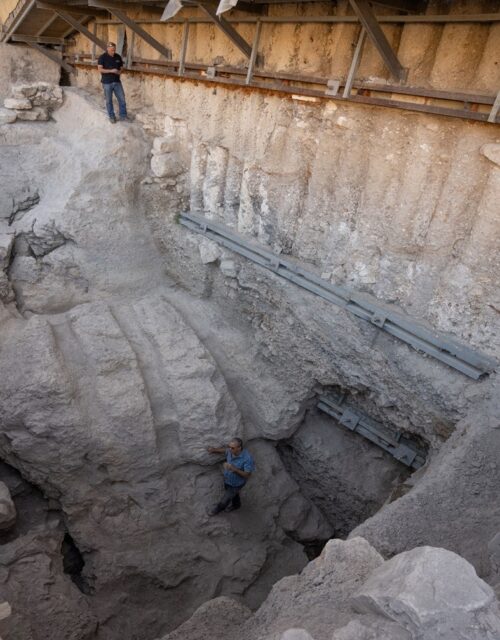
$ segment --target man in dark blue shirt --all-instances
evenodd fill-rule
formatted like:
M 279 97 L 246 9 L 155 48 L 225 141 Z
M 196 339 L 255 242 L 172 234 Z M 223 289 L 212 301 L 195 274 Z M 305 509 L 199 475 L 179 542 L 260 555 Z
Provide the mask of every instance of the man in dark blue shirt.
M 107 45 L 107 52 L 101 55 L 98 60 L 98 69 L 101 74 L 101 81 L 103 86 L 106 102 L 106 106 L 109 118 L 112 123 L 116 123 L 116 118 L 113 103 L 113 93 L 118 100 L 120 120 L 128 120 L 125 96 L 120 77 L 123 69 L 123 61 L 120 55 L 116 53 L 116 44 L 110 41 Z
M 218 504 L 208 510 L 208 514 L 212 516 L 224 511 L 232 511 L 240 508 L 241 504 L 239 493 L 246 483 L 251 474 L 255 469 L 255 464 L 253 458 L 249 452 L 243 448 L 243 441 L 239 438 L 233 438 L 230 442 L 227 447 L 208 447 L 208 453 L 226 454 L 226 461 L 223 466 L 224 484 L 225 493 Z

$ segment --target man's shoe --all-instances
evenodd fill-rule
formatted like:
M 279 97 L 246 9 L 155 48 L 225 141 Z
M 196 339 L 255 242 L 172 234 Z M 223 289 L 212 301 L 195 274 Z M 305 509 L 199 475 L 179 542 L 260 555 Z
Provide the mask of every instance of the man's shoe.
M 231 504 L 227 506 L 224 511 L 227 512 L 231 512 L 240 508 L 241 504 L 240 506 L 234 506 Z
M 111 117 L 109 118 L 110 122 L 110 123 L 115 124 L 117 122 L 116 117 Z
M 213 507 L 207 509 L 207 515 L 210 516 L 214 516 L 221 512 L 217 505 Z
M 134 119 L 130 116 L 129 115 L 121 117 L 120 116 L 120 121 L 125 122 L 132 122 L 133 120 Z

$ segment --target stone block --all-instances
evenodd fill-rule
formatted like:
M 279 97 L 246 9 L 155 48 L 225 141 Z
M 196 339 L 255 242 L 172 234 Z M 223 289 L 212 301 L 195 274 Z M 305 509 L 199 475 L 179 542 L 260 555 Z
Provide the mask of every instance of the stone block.
M 32 104 L 30 100 L 26 98 L 6 98 L 4 101 L 4 107 L 8 109 L 19 110 L 28 110 L 32 109 Z
M 484 156 L 496 165 L 500 166 L 500 144 L 493 143 L 489 143 L 482 146 L 480 151 Z
M 29 111 L 16 111 L 17 116 L 18 120 L 27 121 L 48 121 L 50 116 L 47 109 L 42 107 L 35 107 Z
M 176 153 L 166 153 L 164 154 L 154 155 L 151 161 L 151 167 L 153 174 L 157 177 L 175 177 L 184 171 L 183 167 L 179 157 Z
M 214 242 L 210 240 L 204 239 L 200 241 L 199 250 L 200 256 L 203 264 L 208 264 L 216 262 L 220 258 L 221 252 L 219 246 Z
M 232 278 L 236 278 L 238 274 L 239 270 L 239 266 L 233 261 L 235 260 L 225 259 L 220 262 L 220 269 L 223 274 L 227 277 Z
M 171 135 L 170 136 L 158 137 L 154 139 L 153 144 L 153 154 L 157 155 L 172 152 L 176 150 L 178 146 L 175 136 Z
M 38 84 L 30 84 L 28 85 L 14 85 L 11 90 L 12 97 L 16 99 L 20 99 L 31 98 L 35 96 L 37 92 L 38 88 Z
M 17 118 L 17 114 L 13 111 L 8 109 L 2 108 L 0 108 L 0 125 L 6 124 L 10 124 L 15 122 Z

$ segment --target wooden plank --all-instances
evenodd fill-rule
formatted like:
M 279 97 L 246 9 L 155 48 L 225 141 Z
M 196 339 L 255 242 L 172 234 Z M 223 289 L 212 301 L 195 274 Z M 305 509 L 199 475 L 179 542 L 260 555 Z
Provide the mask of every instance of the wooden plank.
M 348 0 L 375 47 L 378 51 L 393 76 L 400 81 L 404 81 L 407 76 L 407 70 L 402 66 L 382 30 L 368 1 L 369 0 Z
M 70 65 L 57 55 L 55 51 L 45 48 L 34 42 L 25 41 L 29 46 L 38 51 L 50 59 L 58 64 L 70 74 L 76 74 L 77 72 L 75 68 Z
M 63 45 L 65 41 L 64 42 L 64 38 L 60 38 L 28 35 L 24 34 L 14 34 L 10 36 L 11 40 L 15 42 L 20 42 L 42 44 L 48 44 Z
M 38 36 L 42 36 L 43 34 L 58 18 L 57 14 L 52 14 L 51 16 L 37 32 L 35 35 Z
M 78 31 L 87 38 L 98 46 L 104 50 L 106 50 L 106 46 L 107 44 L 96 36 L 79 21 L 69 14 L 59 10 L 56 10 L 55 13 L 73 27 L 74 30 Z M 37 6 L 44 5 L 46 3 L 41 2 L 37 2 Z M 40 8 L 46 8 L 44 6 Z
M 160 43 L 128 16 L 112 2 L 108 0 L 88 0 L 90 6 L 99 7 L 97 8 L 105 9 L 111 13 L 122 23 L 128 27 L 153 48 L 167 59 L 171 59 L 172 55 L 170 50 Z
M 198 2 L 197 5 L 211 20 L 216 26 L 222 30 L 225 34 L 233 43 L 247 58 L 251 58 L 252 48 L 228 21 L 221 16 L 217 16 L 216 11 L 216 5 L 209 3 L 204 3 Z
M 104 11 L 85 6 L 74 6 L 50 1 L 52 0 L 36 0 L 37 7 L 44 9 L 63 12 L 67 14 L 72 14 L 84 16 L 90 15 L 104 17 L 108 14 Z

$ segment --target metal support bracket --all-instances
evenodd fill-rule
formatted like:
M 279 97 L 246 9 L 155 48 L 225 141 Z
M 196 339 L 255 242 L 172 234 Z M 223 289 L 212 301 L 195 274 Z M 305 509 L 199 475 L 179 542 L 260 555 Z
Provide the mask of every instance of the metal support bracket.
M 417 469 L 425 464 L 426 452 L 411 440 L 399 432 L 391 431 L 379 422 L 371 418 L 358 409 L 344 406 L 344 397 L 334 398 L 321 395 L 316 407 L 333 418 L 351 431 L 357 433 L 387 452 L 400 462 L 413 469 Z
M 378 51 L 393 76 L 398 80 L 402 82 L 406 80 L 408 72 L 400 63 L 380 26 L 378 21 L 368 1 L 369 0 L 349 0 L 350 3 L 356 15 L 367 32 L 372 42 Z
M 222 224 L 191 213 L 180 213 L 179 222 L 192 231 L 200 233 L 261 266 L 271 270 L 277 275 L 342 308 L 358 318 L 376 326 L 381 330 L 402 341 L 417 351 L 429 355 L 473 379 L 477 380 L 482 376 L 496 370 L 498 363 L 492 358 L 473 350 L 457 341 L 452 337 L 429 328 L 417 322 L 392 306 L 386 305 L 373 297 L 342 286 L 332 284 L 313 273 L 305 270 L 297 263 L 276 254 L 253 242 L 248 241 Z
M 327 88 L 325 92 L 325 95 L 332 96 L 337 96 L 340 88 L 340 81 L 338 80 L 330 79 L 327 83 Z

